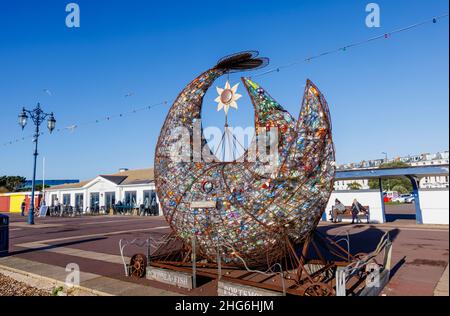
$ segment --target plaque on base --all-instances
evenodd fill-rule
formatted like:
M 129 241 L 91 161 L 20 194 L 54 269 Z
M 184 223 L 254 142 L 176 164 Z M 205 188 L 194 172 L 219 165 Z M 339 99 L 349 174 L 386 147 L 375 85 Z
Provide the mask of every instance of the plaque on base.
M 193 289 L 193 280 L 192 275 L 185 273 L 169 270 L 158 268 L 153 267 L 149 266 L 147 269 L 146 277 L 147 279 L 156 281 L 167 284 L 173 285 L 184 288 L 189 289 Z
M 282 296 L 282 293 L 268 290 L 255 287 L 238 284 L 229 282 L 219 281 L 218 284 L 218 296 Z

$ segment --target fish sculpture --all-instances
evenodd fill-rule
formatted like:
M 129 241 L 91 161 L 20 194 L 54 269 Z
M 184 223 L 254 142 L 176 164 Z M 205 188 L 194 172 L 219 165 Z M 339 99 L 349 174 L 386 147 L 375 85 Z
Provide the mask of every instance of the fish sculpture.
M 174 131 L 182 130 L 184 139 L 194 146 L 194 137 L 200 137 L 202 151 L 214 157 L 200 126 L 200 136 L 196 130 L 201 118 L 201 113 L 204 96 L 215 80 L 228 73 L 253 69 L 263 65 L 264 59 L 251 52 L 245 52 L 220 60 L 217 65 L 203 73 L 186 86 L 178 96 L 170 109 L 160 133 L 155 154 L 155 175 L 156 189 L 164 215 L 174 234 L 183 240 L 186 246 L 190 247 L 194 237 L 197 255 L 215 263 L 218 257 L 227 265 L 254 267 L 266 267 L 280 261 L 287 255 L 289 246 L 304 241 L 316 228 L 323 214 L 332 190 L 335 176 L 335 159 L 330 114 L 326 100 L 319 90 L 311 81 L 307 80 L 299 117 L 295 119 L 263 88 L 250 78 L 241 78 L 253 105 L 255 113 L 255 135 L 251 144 L 257 143 L 263 136 L 267 137 L 266 131 L 275 129 L 277 133 L 276 159 L 263 161 L 249 159 L 252 154 L 248 148 L 243 156 L 229 163 L 216 159 L 206 161 L 195 159 L 194 151 L 187 153 L 191 159 L 181 161 L 172 159 L 171 152 L 179 140 L 173 137 Z M 275 164 L 271 171 L 267 172 L 267 164 Z

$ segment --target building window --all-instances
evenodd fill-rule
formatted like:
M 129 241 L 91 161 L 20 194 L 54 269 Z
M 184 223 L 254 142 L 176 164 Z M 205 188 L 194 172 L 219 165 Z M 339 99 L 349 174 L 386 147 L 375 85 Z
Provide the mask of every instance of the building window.
M 71 204 L 71 195 L 69 194 L 63 194 L 63 205 L 68 206 Z
M 115 206 L 115 192 L 106 192 L 105 195 L 105 206 L 107 210 L 111 209 L 114 204 Z
M 82 193 L 78 193 L 76 194 L 75 195 L 75 207 L 77 208 L 81 208 L 82 210 L 84 203 L 84 194 Z
M 125 193 L 125 205 L 128 206 L 133 206 L 133 208 L 136 204 L 137 192 L 135 191 L 128 191 L 126 192 Z
M 145 208 L 150 210 L 151 214 L 155 215 L 159 214 L 159 206 L 157 203 L 156 195 L 155 191 L 151 190 L 147 190 L 143 192 L 144 194 L 144 206 Z
M 98 192 L 92 192 L 94 193 L 90 193 L 90 207 L 91 211 L 98 210 L 99 210 L 99 205 L 100 197 Z
M 151 199 L 151 196 L 153 191 L 149 190 L 145 190 L 144 192 L 143 190 L 143 203 L 145 207 L 149 207 Z
M 51 197 L 51 206 L 54 206 L 55 204 L 55 202 L 57 198 L 57 194 L 52 194 Z

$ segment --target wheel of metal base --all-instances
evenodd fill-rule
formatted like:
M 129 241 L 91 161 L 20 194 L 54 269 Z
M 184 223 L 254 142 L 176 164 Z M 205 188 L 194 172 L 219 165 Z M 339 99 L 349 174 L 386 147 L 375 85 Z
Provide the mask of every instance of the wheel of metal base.
M 133 255 L 130 261 L 130 275 L 137 278 L 141 278 L 145 276 L 147 263 L 147 259 L 145 255 L 141 254 L 136 254 L 134 255 Z
M 313 283 L 308 286 L 305 290 L 303 294 L 305 296 L 331 296 L 333 295 L 333 291 L 332 287 L 327 284 L 319 282 L 315 283 Z

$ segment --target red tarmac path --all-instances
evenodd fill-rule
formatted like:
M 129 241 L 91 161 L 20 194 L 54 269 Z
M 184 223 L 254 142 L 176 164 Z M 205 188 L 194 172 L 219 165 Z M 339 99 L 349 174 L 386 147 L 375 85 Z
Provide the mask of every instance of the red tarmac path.
M 121 238 L 129 239 L 140 238 L 144 239 L 150 236 L 157 239 L 170 230 L 162 217 L 99 216 L 93 217 L 62 218 L 58 217 L 41 219 L 37 217 L 35 226 L 31 227 L 26 224 L 26 219 L 17 214 L 8 214 L 10 218 L 10 258 L 20 258 L 65 268 L 68 263 L 77 263 L 81 271 L 95 274 L 126 282 L 131 285 L 137 283 L 182 294 L 199 295 L 210 293 L 212 284 L 207 284 L 190 292 L 143 279 L 137 280 L 125 277 L 123 266 L 120 261 L 119 242 Z M 393 241 L 392 276 L 390 281 L 383 291 L 384 295 L 432 295 L 449 261 L 449 237 L 448 226 L 430 226 L 396 222 L 382 225 L 357 225 L 321 223 L 318 229 L 333 237 L 349 232 L 352 253 L 373 251 L 384 232 L 389 231 Z M 145 254 L 145 249 L 129 246 L 124 254 L 129 257 L 137 252 Z M 39 275 L 39 270 L 33 272 Z

